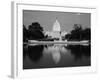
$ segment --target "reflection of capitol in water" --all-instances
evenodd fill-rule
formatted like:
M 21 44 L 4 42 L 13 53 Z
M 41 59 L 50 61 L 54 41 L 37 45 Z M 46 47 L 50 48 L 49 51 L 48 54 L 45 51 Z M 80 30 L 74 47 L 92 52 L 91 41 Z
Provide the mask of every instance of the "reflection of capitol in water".
M 68 52 L 68 51 L 64 46 L 60 45 L 52 45 L 54 46 L 49 46 L 46 48 L 45 46 L 44 51 L 43 53 L 46 54 L 51 54 L 53 59 L 56 64 L 60 61 L 61 57 L 61 54 L 67 54 Z

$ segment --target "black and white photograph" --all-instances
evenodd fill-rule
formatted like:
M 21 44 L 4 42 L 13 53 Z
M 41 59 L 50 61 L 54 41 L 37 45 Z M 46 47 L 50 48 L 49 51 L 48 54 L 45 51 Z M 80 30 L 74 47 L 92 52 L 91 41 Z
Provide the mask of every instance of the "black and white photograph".
M 91 66 L 91 13 L 73 12 L 52 11 L 35 10 L 23 10 L 23 27 L 22 25 L 23 31 L 23 46 L 23 70 L 32 69 L 37 69 L 52 68 L 77 67 Z

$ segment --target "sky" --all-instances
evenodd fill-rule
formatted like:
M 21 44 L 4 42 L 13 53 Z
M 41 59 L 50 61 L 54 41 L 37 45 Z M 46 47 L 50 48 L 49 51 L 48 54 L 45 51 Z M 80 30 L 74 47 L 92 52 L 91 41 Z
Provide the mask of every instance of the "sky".
M 33 23 L 31 22 L 39 22 L 41 26 L 42 26 L 45 31 L 52 31 L 53 25 L 55 22 L 57 17 L 58 22 L 59 22 L 61 27 L 61 31 L 71 31 L 73 28 L 74 24 L 81 24 L 82 25 L 82 29 L 83 28 L 91 27 L 91 14 L 89 13 L 80 13 L 80 14 L 76 12 L 63 12 L 49 11 L 41 11 L 27 10 L 23 10 L 23 24 L 27 27 L 31 24 Z

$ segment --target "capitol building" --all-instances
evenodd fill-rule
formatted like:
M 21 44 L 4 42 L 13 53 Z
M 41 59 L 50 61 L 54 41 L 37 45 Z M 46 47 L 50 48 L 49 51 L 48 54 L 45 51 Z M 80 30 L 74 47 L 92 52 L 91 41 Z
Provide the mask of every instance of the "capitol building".
M 62 41 L 62 40 L 67 33 L 66 31 L 61 31 L 61 27 L 59 22 L 56 18 L 56 20 L 53 25 L 52 30 L 53 31 L 46 31 L 45 34 L 46 36 L 47 34 L 48 38 L 51 38 L 55 40 L 55 39 L 61 41 Z

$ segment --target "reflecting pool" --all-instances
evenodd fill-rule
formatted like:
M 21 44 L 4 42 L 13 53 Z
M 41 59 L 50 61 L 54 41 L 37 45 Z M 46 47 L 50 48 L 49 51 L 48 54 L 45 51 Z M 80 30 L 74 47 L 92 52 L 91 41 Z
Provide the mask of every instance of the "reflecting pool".
M 32 69 L 45 68 L 49 68 L 64 67 L 73 67 L 77 66 L 75 67 L 80 66 L 90 66 L 91 64 L 91 46 L 89 45 L 75 45 L 59 44 L 43 45 L 33 44 L 35 45 L 24 45 L 23 48 L 23 69 Z

